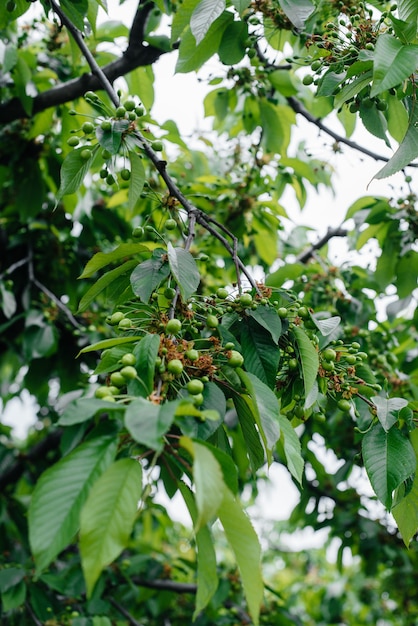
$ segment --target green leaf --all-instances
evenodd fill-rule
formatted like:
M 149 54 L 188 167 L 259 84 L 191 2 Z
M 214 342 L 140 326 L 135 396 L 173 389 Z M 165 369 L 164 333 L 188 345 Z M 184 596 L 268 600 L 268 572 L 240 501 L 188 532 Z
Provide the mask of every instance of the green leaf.
M 279 405 L 278 400 L 273 391 L 254 375 L 249 372 L 245 372 L 239 368 L 237 369 L 240 378 L 248 392 L 250 397 L 248 399 L 261 437 L 263 441 L 268 458 L 270 458 L 272 450 L 280 436 L 279 413 Z
M 77 28 L 77 29 L 83 33 L 85 28 L 84 19 L 86 17 L 88 9 L 88 0 L 61 0 L 60 3 L 61 8 L 66 15 Z
M 85 148 L 78 148 L 71 151 L 65 159 L 61 167 L 60 182 L 60 187 L 57 193 L 56 200 L 56 206 L 64 195 L 68 195 L 74 193 L 78 190 L 91 166 L 97 153 L 99 147 L 97 143 L 91 150 L 91 157 L 87 160 L 82 159 L 80 155 Z
M 413 22 L 417 23 L 418 17 L 418 6 L 415 0 L 399 0 L 397 3 L 399 18 L 406 22 Z
M 82 279 L 90 277 L 100 269 L 110 264 L 130 256 L 144 252 L 148 252 L 150 250 L 145 245 L 137 243 L 123 243 L 118 246 L 113 251 L 105 253 L 101 252 L 96 253 L 88 262 L 79 278 Z
M 206 35 L 210 27 L 218 17 L 222 14 L 226 7 L 225 0 L 200 0 L 199 4 L 195 8 L 191 16 L 190 23 L 190 28 L 192 33 L 195 38 L 197 45 L 200 44 Z
M 134 348 L 134 354 L 136 358 L 138 375 L 141 379 L 141 383 L 135 380 L 129 383 L 128 392 L 133 395 L 139 395 L 145 397 L 149 396 L 152 392 L 154 387 L 155 363 L 157 357 L 160 344 L 160 337 L 156 334 L 148 334 L 143 337 Z
M 399 418 L 399 411 L 403 408 L 408 405 L 408 401 L 403 398 L 383 398 L 379 396 L 375 396 L 370 399 L 376 407 L 377 416 L 382 426 L 387 433 Z
M 172 23 L 171 40 L 173 43 L 178 40 L 185 30 L 190 25 L 190 21 L 193 13 L 200 0 L 184 0 L 177 8 L 176 12 L 174 14 Z
M 75 424 L 81 423 L 93 417 L 99 413 L 109 413 L 124 411 L 124 406 L 119 405 L 111 402 L 107 402 L 98 398 L 78 398 L 67 406 L 60 418 L 57 424 L 64 426 L 69 426 Z
M 393 493 L 401 484 L 415 472 L 416 466 L 416 458 L 414 450 L 409 440 L 394 426 L 387 433 L 380 423 L 376 423 L 365 435 L 362 442 L 362 451 L 365 468 L 372 486 L 379 500 L 390 510 L 392 506 Z
M 414 479 L 411 490 L 409 492 L 400 502 L 393 507 L 392 512 L 404 542 L 407 547 L 418 530 L 418 473 L 416 473 Z M 418 456 L 418 429 L 415 429 L 411 434 L 411 442 L 415 452 L 417 458 Z
M 3 283 L 0 283 L 0 305 L 4 315 L 9 320 L 14 314 L 16 312 L 17 306 L 16 300 L 14 294 L 8 289 L 7 289 Z
M 241 15 L 243 14 L 246 9 L 247 9 L 251 2 L 251 0 L 232 0 L 232 4 L 236 9 L 239 13 Z
M 304 460 L 301 454 L 301 446 L 299 438 L 287 417 L 280 414 L 279 416 L 280 426 L 280 434 L 281 432 L 280 440 L 283 446 L 288 469 L 294 478 L 302 485 L 303 470 L 304 468 Z
M 369 84 L 372 78 L 372 70 L 368 70 L 358 76 L 352 81 L 346 84 L 339 93 L 335 96 L 334 103 L 335 108 L 338 109 L 348 100 L 352 98 L 358 94 L 361 90 Z
M 130 260 L 115 268 L 107 272 L 97 280 L 83 296 L 79 304 L 78 312 L 83 312 L 89 307 L 90 303 L 96 300 L 97 296 L 122 275 L 127 273 L 134 267 L 138 265 L 136 260 Z
M 315 10 L 315 5 L 309 0 L 279 0 L 279 4 L 286 15 L 292 23 L 297 29 L 303 29 L 307 20 Z
M 130 151 L 129 156 L 131 168 L 131 176 L 129 180 L 128 201 L 128 207 L 131 211 L 135 208 L 136 204 L 139 199 L 143 189 L 145 180 L 145 170 L 141 157 L 134 151 Z
M 73 539 L 79 527 L 79 515 L 92 484 L 111 463 L 116 452 L 117 444 L 114 429 L 105 433 L 82 444 L 41 475 L 32 495 L 28 515 L 30 544 L 35 561 L 38 574 L 50 564 L 54 559 Z
M 81 561 L 87 589 L 87 596 L 90 597 L 97 581 L 103 569 L 118 557 L 122 550 L 127 546 L 137 513 L 138 504 L 142 490 L 142 470 L 139 462 L 128 458 L 115 461 L 93 485 L 88 498 L 82 509 L 80 519 L 80 547 Z
M 3 615 L 8 612 L 18 608 L 25 602 L 27 589 L 24 579 L 16 585 L 3 592 L 1 595 L 2 605 L 2 611 Z
M 418 45 L 410 44 L 404 44 L 394 37 L 388 34 L 381 34 L 377 39 L 374 53 L 373 80 L 370 96 L 373 97 L 393 87 L 395 87 L 415 72 L 417 65 L 418 49 Z
M 111 129 L 104 131 L 100 126 L 96 127 L 96 137 L 101 147 L 109 151 L 111 155 L 116 155 L 118 152 L 122 142 L 122 137 L 129 127 L 129 120 L 111 120 Z
M 224 489 L 223 500 L 218 512 L 220 520 L 225 532 L 226 537 L 235 555 L 241 577 L 249 612 L 255 626 L 259 625 L 259 612 L 263 596 L 263 584 L 260 565 L 261 557 L 261 549 L 257 535 L 251 523 L 239 504 L 229 490 Z
M 26 576 L 26 570 L 22 568 L 18 567 L 8 567 L 0 570 L 0 592 L 2 593 L 15 586 L 19 584 L 22 579 Z
M 167 247 L 168 259 L 171 271 L 179 287 L 183 300 L 187 300 L 190 296 L 196 292 L 200 282 L 200 274 L 196 264 L 196 262 L 190 252 L 181 248 L 174 248 L 170 242 L 168 242 Z
M 218 577 L 216 565 L 216 555 L 214 547 L 214 543 L 210 533 L 209 528 L 206 526 L 200 528 L 196 534 L 197 556 L 197 589 L 195 610 L 193 616 L 194 621 L 200 612 L 205 608 L 214 595 L 218 587 Z M 191 491 L 184 483 L 180 482 L 179 487 L 191 516 L 192 521 L 195 528 L 197 527 L 198 513 L 196 505 Z
M 248 28 L 246 22 L 242 21 L 234 21 L 225 29 L 220 43 L 218 52 L 221 62 L 226 65 L 233 65 L 239 63 L 244 56 L 246 51 L 248 38 Z
M 280 317 L 278 315 L 276 310 L 272 308 L 264 306 L 258 306 L 257 309 L 249 311 L 249 316 L 255 320 L 258 324 L 267 330 L 270 334 L 273 342 L 277 344 L 282 333 L 282 325 Z
M 391 176 L 402 169 L 418 157 L 418 107 L 413 103 L 411 110 L 408 127 L 406 134 L 397 150 L 387 163 L 372 179 L 380 179 Z
M 102 340 L 86 347 L 80 350 L 79 354 L 96 351 L 104 350 L 122 344 L 136 342 L 141 338 L 137 335 L 133 335 L 128 337 L 122 336 L 109 339 Z
M 404 254 L 398 261 L 395 269 L 397 277 L 396 284 L 398 297 L 402 299 L 408 297 L 417 288 L 418 264 L 418 255 L 416 251 L 411 249 Z
M 274 388 L 277 374 L 280 355 L 280 349 L 272 343 L 271 334 L 252 319 L 247 319 L 242 322 L 240 341 L 246 369 L 257 377 L 271 388 Z M 276 319 L 278 317 L 276 312 Z
M 300 327 L 295 327 L 292 331 L 296 340 L 297 345 L 301 362 L 305 393 L 305 397 L 308 397 L 315 383 L 319 367 L 319 359 L 317 351 L 304 331 Z
M 384 140 L 387 146 L 390 148 L 390 143 L 386 133 L 387 131 L 387 122 L 385 117 L 382 112 L 379 111 L 372 107 L 369 107 L 361 103 L 359 113 L 361 119 L 365 127 L 370 133 L 379 138 Z
M 196 442 L 187 437 L 182 436 L 180 440 L 180 445 L 188 451 L 193 458 L 193 479 L 195 487 L 195 498 L 197 506 L 198 514 L 195 524 L 195 532 L 216 518 L 226 487 L 221 469 L 218 462 L 212 453 L 207 447 Z
M 179 49 L 179 56 L 176 65 L 176 72 L 181 73 L 185 73 L 199 69 L 207 60 L 217 52 L 224 32 L 227 26 L 233 21 L 233 15 L 229 12 L 223 12 L 211 25 L 203 41 L 197 46 L 196 41 L 191 31 L 187 30 L 182 37 Z
M 248 404 L 246 400 L 242 395 L 235 393 L 233 396 L 233 400 L 241 428 L 243 437 L 246 445 L 246 453 L 249 459 L 254 473 L 264 464 L 265 459 L 264 450 L 260 439 L 260 435 L 255 425 L 255 419 L 253 411 L 253 407 Z
M 289 119 L 285 112 L 288 107 L 282 106 L 277 106 L 267 101 L 262 99 L 259 103 L 261 122 L 264 131 L 263 140 L 267 152 L 280 154 L 285 152 L 290 138 L 288 124 Z
M 141 397 L 138 397 L 130 403 L 126 410 L 125 417 L 125 425 L 128 430 L 135 441 L 153 450 L 162 451 L 164 444 L 164 436 L 171 426 L 174 420 L 176 410 L 181 400 L 170 401 L 160 405 L 152 403 L 151 401 Z
M 170 267 L 167 260 L 167 254 L 165 250 L 157 249 L 153 251 L 152 258 L 140 263 L 131 274 L 131 284 L 134 294 L 139 297 L 143 302 L 147 303 L 154 289 L 170 275 Z

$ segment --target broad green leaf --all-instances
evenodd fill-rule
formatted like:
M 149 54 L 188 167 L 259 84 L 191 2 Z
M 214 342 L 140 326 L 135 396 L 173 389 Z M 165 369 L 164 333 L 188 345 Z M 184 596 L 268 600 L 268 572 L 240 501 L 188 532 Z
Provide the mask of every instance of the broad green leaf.
M 215 593 L 218 587 L 218 577 L 216 565 L 216 555 L 213 541 L 208 526 L 205 526 L 200 528 L 196 534 L 197 556 L 197 589 L 195 610 L 193 616 L 194 621 L 200 612 L 205 608 Z M 182 494 L 191 517 L 194 527 L 197 528 L 198 513 L 195 501 L 191 491 L 185 484 L 181 482 L 179 488 Z
M 372 78 L 372 70 L 369 70 L 358 76 L 352 81 L 346 84 L 339 93 L 335 96 L 334 103 L 335 108 L 338 109 L 348 100 L 349 100 L 355 96 L 365 87 L 369 84 Z
M 122 275 L 127 273 L 139 263 L 135 260 L 130 260 L 115 268 L 107 272 L 97 280 L 83 296 L 79 304 L 78 312 L 86 311 L 91 302 L 95 301 L 98 295 Z
M 408 297 L 417 288 L 418 266 L 418 253 L 414 250 L 411 249 L 404 254 L 398 261 L 396 265 L 396 270 L 397 279 L 396 284 L 398 297 L 402 299 Z
M 9 320 L 14 314 L 16 312 L 17 306 L 16 300 L 14 294 L 8 289 L 7 289 L 3 283 L 0 283 L 0 306 L 3 312 L 4 316 Z
M 366 129 L 375 136 L 385 141 L 386 145 L 390 148 L 390 143 L 386 133 L 387 131 L 387 122 L 385 117 L 382 112 L 376 110 L 361 103 L 359 113 L 361 119 Z
M 100 477 L 92 487 L 89 496 L 82 509 L 80 519 L 80 547 L 81 561 L 87 589 L 87 596 L 90 597 L 97 581 L 103 569 L 117 558 L 122 551 L 127 545 L 135 520 L 142 489 L 142 470 L 139 462 L 128 458 L 115 461 Z
M 174 14 L 172 22 L 171 39 L 172 44 L 177 41 L 183 33 L 187 27 L 189 27 L 191 18 L 194 11 L 200 0 L 184 0 L 177 8 L 176 12 Z
M 211 25 L 203 41 L 197 46 L 196 41 L 191 31 L 187 29 L 180 41 L 179 56 L 176 65 L 176 72 L 181 73 L 185 73 L 199 69 L 206 61 L 218 51 L 219 45 L 226 27 L 233 21 L 232 13 L 224 11 Z
M 97 271 L 110 264 L 130 256 L 141 253 L 147 252 L 150 250 L 145 245 L 137 243 L 123 243 L 118 246 L 113 251 L 105 253 L 101 252 L 96 253 L 88 262 L 79 278 L 82 279 L 90 277 Z
M 411 490 L 409 492 L 399 503 L 394 506 L 392 512 L 404 542 L 407 547 L 412 539 L 418 531 L 418 473 L 416 473 L 414 479 Z M 418 429 L 415 429 L 411 434 L 411 442 L 415 451 L 416 456 L 418 457 Z
M 408 401 L 403 398 L 384 398 L 379 396 L 375 396 L 370 399 L 376 407 L 377 416 L 382 426 L 387 433 L 399 418 L 398 414 L 401 409 L 408 405 Z
M 60 187 L 57 193 L 56 200 L 57 205 L 64 195 L 68 195 L 74 193 L 78 190 L 82 183 L 93 162 L 99 148 L 97 143 L 91 150 L 91 155 L 88 160 L 82 159 L 81 154 L 86 148 L 77 148 L 71 151 L 65 159 L 61 167 L 60 182 Z
M 323 336 L 328 336 L 339 326 L 341 322 L 341 317 L 337 316 L 327 318 L 323 319 L 317 319 L 314 317 L 312 318 L 315 324 L 320 331 Z
M 305 393 L 305 397 L 309 396 L 311 390 L 316 380 L 319 366 L 319 359 L 317 351 L 304 331 L 299 327 L 295 327 L 292 331 L 295 337 L 301 362 Z
M 287 463 L 288 469 L 294 478 L 302 485 L 303 470 L 304 468 L 304 460 L 301 454 L 301 446 L 299 438 L 294 429 L 287 418 L 281 414 L 279 415 L 280 427 L 280 442 L 282 443 Z
M 399 18 L 406 22 L 413 22 L 417 23 L 418 17 L 418 5 L 415 0 L 399 0 L 397 3 Z
M 135 441 L 153 450 L 162 451 L 164 444 L 164 436 L 169 429 L 174 420 L 176 410 L 181 400 L 175 400 L 170 402 L 166 402 L 160 405 L 152 403 L 151 401 L 141 397 L 138 397 L 130 403 L 126 410 L 125 417 L 125 425 L 128 430 Z
M 67 406 L 60 418 L 57 424 L 64 426 L 69 426 L 75 424 L 81 423 L 93 417 L 99 413 L 109 413 L 120 412 L 124 410 L 124 406 L 119 405 L 115 403 L 105 401 L 98 398 L 78 398 Z
M 277 374 L 280 355 L 280 351 L 278 347 L 272 343 L 271 334 L 257 323 L 253 319 L 243 320 L 240 338 L 242 352 L 244 357 L 246 369 L 257 377 L 271 388 L 274 388 Z M 277 312 L 275 317 L 278 319 Z
M 244 127 L 247 133 L 251 133 L 261 124 L 258 99 L 253 95 L 248 95 L 245 100 L 242 117 Z
M 0 570 L 0 592 L 2 593 L 6 591 L 10 588 L 16 586 L 26 575 L 26 570 L 22 567 L 7 567 L 7 568 Z
M 408 478 L 416 471 L 416 458 L 414 450 L 409 440 L 394 426 L 387 433 L 380 423 L 376 423 L 365 435 L 362 442 L 362 450 L 364 465 L 372 486 L 379 500 L 390 510 L 392 506 L 393 492 Z
M 167 247 L 168 259 L 170 268 L 180 290 L 183 300 L 187 300 L 190 296 L 196 292 L 200 282 L 200 274 L 196 264 L 196 262 L 190 252 L 181 248 L 174 248 L 170 242 L 168 242 Z
M 315 5 L 309 0 L 279 0 L 279 4 L 286 15 L 295 27 L 300 30 L 304 28 L 306 20 L 310 17 L 315 10 Z
M 381 34 L 377 39 L 374 53 L 373 80 L 370 96 L 373 97 L 389 89 L 398 85 L 409 76 L 415 72 L 417 67 L 418 45 L 410 44 L 404 44 L 393 36 L 388 34 Z
M 155 367 L 155 363 L 158 353 L 160 342 L 160 337 L 156 334 L 148 334 L 143 337 L 134 348 L 134 353 L 137 360 L 137 371 L 142 383 L 138 384 L 135 380 L 128 384 L 128 392 L 133 395 L 138 395 L 146 397 L 152 393 L 154 385 Z
M 143 302 L 147 303 L 154 289 L 170 275 L 170 267 L 167 260 L 167 254 L 165 250 L 157 249 L 153 251 L 152 258 L 140 263 L 131 274 L 131 284 L 134 294 L 139 297 Z
M 251 0 L 232 0 L 232 4 L 236 9 L 239 13 L 241 16 L 251 3 Z
M 261 122 L 263 129 L 263 142 L 268 153 L 285 154 L 290 138 L 289 133 L 289 129 L 287 126 L 288 120 L 282 115 L 287 107 L 281 106 L 277 106 L 265 100 L 260 100 L 259 103 Z
M 254 473 L 264 464 L 265 460 L 264 450 L 260 439 L 260 435 L 255 425 L 255 417 L 253 411 L 253 407 L 248 404 L 244 396 L 237 393 L 233 395 L 233 400 L 246 446 L 245 452 L 248 456 Z
M 255 626 L 259 625 L 259 612 L 263 596 L 263 584 L 261 572 L 261 549 L 257 535 L 251 523 L 239 504 L 229 490 L 225 488 L 222 503 L 219 509 L 218 514 L 227 539 L 235 555 L 242 581 L 249 612 Z
M 2 607 L 2 611 L 3 615 L 10 612 L 19 607 L 25 602 L 27 588 L 24 579 L 16 585 L 8 589 L 1 594 Z
M 238 371 L 239 376 L 249 394 L 249 398 L 244 398 L 251 406 L 257 426 L 264 444 L 268 458 L 271 458 L 271 452 L 280 436 L 279 413 L 279 403 L 277 398 L 272 390 L 253 374 L 249 372 L 245 372 L 239 368 Z
M 218 462 L 210 450 L 206 447 L 194 441 L 187 437 L 180 438 L 180 445 L 188 451 L 193 458 L 193 480 L 195 488 L 195 498 L 198 512 L 197 519 L 195 523 L 195 531 L 197 531 L 216 518 L 218 511 L 223 499 L 223 495 L 226 488 L 223 478 L 222 472 Z
M 234 21 L 225 29 L 220 43 L 218 52 L 221 62 L 226 65 L 233 65 L 239 63 L 245 55 L 246 49 L 248 46 L 248 28 L 246 22 L 242 21 Z
M 101 147 L 109 151 L 111 155 L 116 155 L 118 152 L 122 142 L 122 136 L 129 128 L 129 120 L 112 120 L 111 123 L 112 126 L 110 130 L 103 130 L 100 126 L 96 127 L 96 137 Z
M 256 309 L 249 312 L 249 316 L 254 319 L 257 323 L 268 331 L 274 343 L 277 344 L 282 333 L 282 325 L 280 317 L 278 315 L 276 310 L 272 308 L 264 306 L 260 306 Z
M 141 157 L 134 151 L 130 151 L 129 156 L 131 168 L 131 176 L 129 181 L 128 202 L 128 207 L 131 211 L 134 209 L 143 189 L 145 180 L 145 170 Z
M 403 103 L 395 96 L 388 95 L 387 102 L 388 106 L 387 113 L 388 131 L 393 138 L 400 144 L 408 129 L 408 113 Z
M 60 3 L 61 8 L 74 25 L 77 27 L 80 32 L 84 33 L 85 26 L 84 19 L 86 17 L 88 9 L 88 0 L 77 0 L 75 3 L 74 0 L 61 0 Z
M 29 539 L 38 574 L 50 564 L 54 559 L 73 539 L 79 527 L 79 515 L 92 485 L 113 460 L 117 446 L 117 439 L 113 430 L 89 440 L 82 444 L 42 474 L 33 492 L 28 514 L 29 530 Z
M 226 7 L 225 0 L 200 0 L 199 4 L 195 8 L 191 16 L 190 23 L 190 28 L 192 33 L 195 38 L 197 45 L 201 43 L 214 21 L 222 14 Z
M 381 179 L 392 175 L 399 171 L 413 161 L 418 157 L 418 107 L 413 103 L 408 125 L 408 129 L 400 145 L 397 150 L 387 163 L 373 178 L 377 179 Z

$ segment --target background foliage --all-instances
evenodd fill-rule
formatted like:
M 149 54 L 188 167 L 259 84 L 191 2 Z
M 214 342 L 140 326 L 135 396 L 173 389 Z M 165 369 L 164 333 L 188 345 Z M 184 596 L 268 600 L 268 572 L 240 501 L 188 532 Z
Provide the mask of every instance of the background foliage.
M 417 151 L 416 75 L 418 8 L 409 0 L 397 3 L 293 0 L 139 1 L 132 25 L 97 18 L 106 0 L 11 1 L 0 6 L 1 72 L 0 379 L 3 408 L 26 390 L 39 404 L 38 421 L 24 441 L 16 441 L 9 426 L 1 425 L 1 604 L 6 623 L 90 626 L 117 624 L 305 624 L 406 624 L 418 619 L 416 598 L 418 489 L 416 477 L 417 341 L 415 300 L 418 265 L 414 176 Z M 295 138 L 296 123 L 302 117 L 330 141 L 335 154 L 344 149 L 376 161 L 375 179 L 403 172 L 403 184 L 390 197 L 363 195 L 348 207 L 343 224 L 313 242 L 308 228 L 292 225 L 285 203 L 290 189 L 302 210 L 311 194 L 337 185 L 332 150 L 327 158 L 314 157 Z M 159 124 L 153 117 L 155 66 L 162 55 L 177 55 L 176 72 L 188 73 L 215 66 L 203 105 L 214 131 L 189 142 L 171 119 Z M 287 523 L 256 522 L 257 533 L 244 508 L 255 500 L 270 465 L 284 464 L 301 494 Z M 292 553 L 283 546 L 282 533 L 309 527 L 328 530 L 327 545 L 337 545 L 336 564 L 327 559 L 326 548 Z M 175 522 L 157 495 L 184 499 L 194 531 Z M 390 159 L 352 140 L 356 124 L 394 150 Z M 355 262 L 336 267 L 328 257 L 328 242 L 342 237 Z M 365 267 L 354 253 L 372 242 L 376 257 Z M 364 488 L 366 474 L 373 491 Z

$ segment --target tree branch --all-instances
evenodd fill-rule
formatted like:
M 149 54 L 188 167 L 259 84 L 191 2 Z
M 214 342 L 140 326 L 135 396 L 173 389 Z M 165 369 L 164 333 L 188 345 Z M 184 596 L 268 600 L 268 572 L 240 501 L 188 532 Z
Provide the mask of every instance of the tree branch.
M 314 253 L 328 243 L 328 241 L 334 237 L 344 237 L 348 234 L 348 230 L 343 228 L 339 226 L 333 229 L 329 228 L 323 237 L 322 237 L 314 244 L 308 249 L 297 256 L 295 262 L 304 264 L 308 262 L 310 258 L 314 256 Z
M 299 101 L 292 96 L 287 97 L 287 102 L 294 112 L 301 115 L 309 122 L 315 125 L 319 129 L 327 134 L 337 142 L 343 144 L 372 158 L 377 161 L 381 161 L 388 162 L 390 159 L 371 150 L 337 133 L 321 122 L 323 121 L 309 113 Z M 414 163 L 410 163 L 407 167 L 418 167 L 418 164 Z
M 108 599 L 110 603 L 114 606 L 119 613 L 125 617 L 131 626 L 142 626 L 123 606 L 116 601 L 113 597 L 110 596 L 106 599 Z
M 148 580 L 140 578 L 132 578 L 132 582 L 136 585 L 152 589 L 170 591 L 181 594 L 188 593 L 192 594 L 196 594 L 197 590 L 197 585 L 192 583 L 182 583 L 167 579 L 168 580 L 160 579 Z
M 144 45 L 143 40 L 145 22 L 153 6 L 153 2 L 148 2 L 138 7 L 130 32 L 128 47 L 120 58 L 101 68 L 101 74 L 111 83 L 118 78 L 140 67 L 151 65 L 166 51 L 151 45 Z M 104 87 L 98 75 L 94 73 L 86 73 L 81 76 L 39 94 L 33 99 L 32 116 L 51 107 L 56 107 L 81 97 L 87 90 L 96 91 Z M 23 107 L 20 99 L 14 98 L 0 105 L 0 124 L 10 123 L 14 120 L 31 117 Z

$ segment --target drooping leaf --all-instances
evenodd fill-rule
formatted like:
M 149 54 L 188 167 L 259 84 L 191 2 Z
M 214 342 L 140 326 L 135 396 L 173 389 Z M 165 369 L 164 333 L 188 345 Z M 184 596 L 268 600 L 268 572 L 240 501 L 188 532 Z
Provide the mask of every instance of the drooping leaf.
M 196 41 L 196 45 L 199 45 L 204 38 L 210 27 L 213 23 L 222 13 L 225 9 L 225 0 L 200 0 L 199 4 L 196 7 L 191 15 L 190 24 L 191 31 Z
M 418 108 L 414 103 L 411 109 L 407 132 L 395 153 L 385 165 L 373 178 L 378 179 L 382 179 L 390 176 L 399 171 L 413 161 L 418 157 Z
M 199 528 L 196 534 L 197 554 L 197 587 L 195 611 L 192 619 L 196 619 L 198 615 L 207 605 L 214 595 L 218 587 L 218 578 L 216 566 L 216 555 L 213 541 L 208 526 L 204 526 Z M 180 483 L 179 488 L 182 494 L 191 517 L 194 527 L 198 527 L 198 511 L 191 491 L 184 483 Z
M 373 81 L 370 96 L 374 97 L 385 91 L 402 83 L 402 81 L 415 72 L 417 65 L 418 45 L 410 44 L 404 44 L 396 38 L 388 34 L 381 34 L 377 39 L 374 53 L 373 76 Z
M 110 413 L 121 412 L 125 409 L 123 406 L 97 398 L 78 398 L 67 406 L 60 418 L 57 424 L 64 426 L 68 426 L 81 423 L 93 417 L 99 413 Z
M 251 407 L 257 424 L 260 435 L 263 441 L 268 459 L 271 460 L 271 452 L 273 448 L 280 436 L 279 413 L 279 405 L 277 397 L 272 390 L 254 375 L 248 372 L 238 369 L 238 373 L 242 382 L 249 393 L 249 398 L 244 397 Z
M 183 299 L 186 300 L 193 294 L 194 294 L 200 283 L 200 274 L 193 256 L 188 251 L 181 248 L 174 248 L 170 242 L 168 242 L 167 247 L 168 259 L 171 271 L 178 285 Z
M 97 581 L 103 569 L 119 556 L 122 551 L 127 545 L 137 513 L 138 504 L 142 490 L 142 470 L 138 461 L 128 458 L 116 461 L 102 474 L 92 487 L 89 496 L 82 509 L 80 519 L 80 545 L 81 561 L 87 589 L 87 596 L 90 597 Z
M 117 440 L 113 429 L 82 444 L 42 474 L 33 492 L 28 514 L 29 528 L 29 539 L 38 574 L 47 567 L 53 560 L 73 539 L 79 527 L 79 516 L 91 486 L 104 470 L 110 465 L 116 452 Z
M 280 349 L 271 342 L 271 334 L 250 319 L 242 325 L 240 338 L 242 353 L 244 357 L 246 369 L 271 388 L 275 385 L 280 355 Z
M 193 480 L 195 488 L 195 496 L 198 513 L 195 528 L 196 532 L 217 517 L 218 510 L 222 502 L 224 492 L 226 488 L 223 478 L 222 472 L 218 462 L 210 450 L 206 447 L 194 441 L 187 437 L 180 438 L 180 445 L 188 451 L 193 458 Z
M 240 573 L 249 612 L 255 626 L 259 625 L 259 613 L 263 595 L 263 585 L 260 562 L 261 558 L 261 549 L 257 535 L 251 523 L 238 502 L 228 489 L 224 489 L 223 500 L 218 512 L 220 520 L 225 532 L 226 537 L 234 553 Z
M 392 512 L 404 542 L 407 547 L 409 546 L 410 542 L 418 530 L 418 473 L 416 473 L 414 479 L 411 490 L 409 492 L 400 502 L 393 507 Z M 416 456 L 418 459 L 418 431 L 416 428 L 411 434 L 411 442 L 415 451 Z
M 153 291 L 161 282 L 167 278 L 170 272 L 166 251 L 161 249 L 155 249 L 151 258 L 139 264 L 131 274 L 131 284 L 134 294 L 141 298 L 143 302 L 147 303 Z
M 299 327 L 295 327 L 292 331 L 295 337 L 301 362 L 305 393 L 305 397 L 309 396 L 316 379 L 319 367 L 319 359 L 317 351 L 304 331 Z
M 378 421 L 365 435 L 362 442 L 362 451 L 365 468 L 372 486 L 378 498 L 389 511 L 392 507 L 393 493 L 401 484 L 415 472 L 416 466 L 416 458 L 414 450 L 409 440 L 394 425 L 387 433 Z
M 78 312 L 82 312 L 86 311 L 88 307 L 97 297 L 104 290 L 115 281 L 119 279 L 121 275 L 126 274 L 133 268 L 138 265 L 136 260 L 130 260 L 107 272 L 96 281 L 84 295 L 80 301 L 79 305 Z
M 375 396 L 370 399 L 376 407 L 377 411 L 377 416 L 382 426 L 387 433 L 399 418 L 399 411 L 407 405 L 408 401 L 403 398 L 383 398 L 379 396 Z
M 273 341 L 277 344 L 281 335 L 282 331 L 282 325 L 280 317 L 278 315 L 276 310 L 269 307 L 260 306 L 255 309 L 249 312 L 249 316 L 255 320 L 258 324 L 267 330 L 270 334 Z
M 128 206 L 130 210 L 133 210 L 143 190 L 145 179 L 145 170 L 141 157 L 134 151 L 129 151 L 129 157 L 131 168 L 131 176 L 129 181 L 128 202 Z
M 133 395 L 138 395 L 146 397 L 152 393 L 155 373 L 155 363 L 158 353 L 160 341 L 159 335 L 153 334 L 149 334 L 144 336 L 134 349 L 134 353 L 137 360 L 137 371 L 141 381 L 140 385 L 135 379 L 129 383 L 128 392 Z
M 78 190 L 82 183 L 93 162 L 99 147 L 97 143 L 91 150 L 91 154 L 88 160 L 81 158 L 81 152 L 84 152 L 85 148 L 76 148 L 69 153 L 62 164 L 60 178 L 60 186 L 56 198 L 56 203 L 57 205 L 64 195 L 68 195 L 74 193 Z
M 265 455 L 259 432 L 255 426 L 255 417 L 253 411 L 253 407 L 248 404 L 244 396 L 237 393 L 233 395 L 233 400 L 241 428 L 243 437 L 246 445 L 246 453 L 249 459 L 254 473 L 262 466 L 265 460 Z
M 136 254 L 145 253 L 149 251 L 148 247 L 139 243 L 125 243 L 118 245 L 112 252 L 98 252 L 89 260 L 79 278 L 82 279 L 90 277 L 97 271 L 108 265 L 126 257 L 132 256 Z
M 301 446 L 299 438 L 294 429 L 287 418 L 281 414 L 279 415 L 280 427 L 280 440 L 283 446 L 288 468 L 293 477 L 302 485 L 303 470 L 304 468 L 304 460 L 301 453 Z
M 218 52 L 221 62 L 227 65 L 233 65 L 240 62 L 244 56 L 246 51 L 248 39 L 248 28 L 246 22 L 242 21 L 234 21 L 225 29 L 220 43 Z
M 142 397 L 138 397 L 130 403 L 126 410 L 125 417 L 125 425 L 128 430 L 135 441 L 153 450 L 162 451 L 164 444 L 163 437 L 170 427 L 174 420 L 176 409 L 181 400 L 176 400 L 159 405 L 152 402 Z
M 122 134 L 127 131 L 129 126 L 129 120 L 112 120 L 110 130 L 103 130 L 100 125 L 96 129 L 96 137 L 101 147 L 106 150 L 112 155 L 116 155 L 118 152 L 122 142 Z
M 280 6 L 293 25 L 298 29 L 303 29 L 305 25 L 306 20 L 311 16 L 315 9 L 315 5 L 309 0 L 279 0 Z

